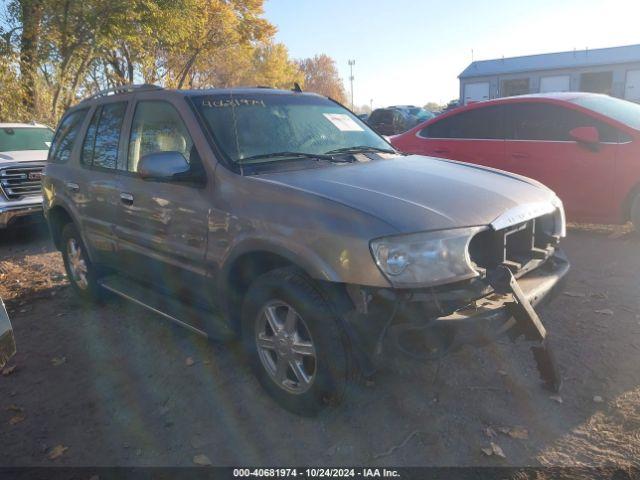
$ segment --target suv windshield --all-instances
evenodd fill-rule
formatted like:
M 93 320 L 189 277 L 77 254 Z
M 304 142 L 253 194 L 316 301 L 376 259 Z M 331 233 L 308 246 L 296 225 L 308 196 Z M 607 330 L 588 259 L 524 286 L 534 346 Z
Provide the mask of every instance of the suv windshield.
M 322 97 L 294 94 L 237 94 L 227 93 L 194 97 L 193 103 L 204 119 L 217 145 L 231 161 L 241 163 L 245 159 L 261 157 L 273 161 L 280 157 L 296 157 L 302 159 L 309 154 L 321 155 L 354 147 L 364 150 L 368 148 L 392 151 L 392 147 L 382 139 L 354 115 L 334 102 Z M 292 155 L 283 155 L 287 151 Z
M 52 141 L 53 133 L 50 129 L 46 128 L 36 127 L 32 128 L 28 127 L 22 127 L 16 128 L 10 127 L 0 128 L 0 152 L 31 150 L 48 150 Z
M 640 105 L 627 101 L 607 96 L 583 96 L 570 100 L 575 104 L 594 111 L 608 117 L 625 124 L 630 127 L 635 129 L 640 130 Z

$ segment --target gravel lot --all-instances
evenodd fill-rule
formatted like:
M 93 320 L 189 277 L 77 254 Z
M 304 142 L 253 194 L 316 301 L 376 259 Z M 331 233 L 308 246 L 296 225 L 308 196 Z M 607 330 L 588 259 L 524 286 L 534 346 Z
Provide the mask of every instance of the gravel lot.
M 11 234 L 0 233 L 0 294 L 7 305 L 17 336 L 18 354 L 10 364 L 16 369 L 0 378 L 0 466 L 66 465 L 85 466 L 138 465 L 192 465 L 196 455 L 204 455 L 215 465 L 436 465 L 440 466 L 551 465 L 640 465 L 640 239 L 632 233 L 604 228 L 572 228 L 564 246 L 573 266 L 565 292 L 539 313 L 554 339 L 565 382 L 560 399 L 542 389 L 526 344 L 501 343 L 485 349 L 467 349 L 411 374 L 386 370 L 358 390 L 341 408 L 314 419 L 300 418 L 281 409 L 264 394 L 232 345 L 214 345 L 136 306 L 114 299 L 101 306 L 82 305 L 67 285 L 59 253 L 54 251 L 44 228 L 38 227 Z M 494 443 L 505 458 L 483 452 Z

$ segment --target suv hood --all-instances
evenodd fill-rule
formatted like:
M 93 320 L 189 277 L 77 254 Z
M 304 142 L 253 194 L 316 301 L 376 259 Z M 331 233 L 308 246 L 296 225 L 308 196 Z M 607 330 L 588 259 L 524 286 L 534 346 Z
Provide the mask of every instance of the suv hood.
M 253 178 L 298 189 L 354 208 L 376 217 L 404 233 L 491 224 L 496 219 L 507 212 L 516 208 L 521 212 L 528 205 L 550 204 L 555 198 L 555 193 L 534 180 L 502 171 L 454 161 L 415 155 L 391 159 L 341 165 L 331 168 L 317 168 L 265 174 Z
M 26 150 L 22 151 L 16 151 L 0 152 L 0 165 L 7 163 L 23 162 L 30 161 L 46 161 L 48 154 L 48 150 Z

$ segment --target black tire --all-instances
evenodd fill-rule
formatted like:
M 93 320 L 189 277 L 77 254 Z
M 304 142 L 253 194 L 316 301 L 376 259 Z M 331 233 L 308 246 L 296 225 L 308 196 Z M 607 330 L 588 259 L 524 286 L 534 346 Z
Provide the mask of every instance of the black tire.
M 103 291 L 97 282 L 99 277 L 98 272 L 89 259 L 86 247 L 76 227 L 73 223 L 69 223 L 63 226 L 61 234 L 61 247 L 64 264 L 68 279 L 73 289 L 82 299 L 93 302 L 98 301 L 102 298 Z M 74 242 L 79 249 L 79 255 L 86 266 L 86 272 L 84 282 L 75 272 L 72 263 L 73 263 L 69 249 L 70 242 Z
M 637 234 L 640 234 L 640 193 L 635 195 L 631 202 L 630 211 L 630 219 L 633 225 L 634 229 Z
M 322 296 L 310 278 L 296 268 L 283 268 L 266 273 L 254 281 L 245 297 L 242 310 L 242 342 L 252 368 L 257 378 L 265 390 L 284 408 L 299 415 L 311 416 L 330 406 L 336 406 L 342 401 L 349 379 L 353 378 L 348 345 L 334 309 Z M 267 306 L 280 302 L 285 304 L 271 308 L 284 308 L 291 307 L 297 315 L 296 325 L 300 326 L 300 320 L 309 333 L 309 343 L 313 346 L 315 353 L 313 360 L 313 380 L 307 384 L 305 391 L 296 393 L 288 392 L 265 367 L 264 348 L 261 355 L 258 351 L 258 331 L 266 320 L 262 313 Z M 296 376 L 291 363 L 285 369 L 293 381 L 285 378 L 284 382 L 295 383 Z M 280 355 L 274 347 L 273 351 L 267 351 L 272 357 L 280 359 Z

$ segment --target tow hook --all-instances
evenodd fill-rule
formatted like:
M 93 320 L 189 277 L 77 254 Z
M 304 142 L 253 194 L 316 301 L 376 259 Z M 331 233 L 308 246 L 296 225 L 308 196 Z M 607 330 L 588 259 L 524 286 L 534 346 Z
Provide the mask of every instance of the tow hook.
M 535 342 L 531 349 L 540 377 L 545 384 L 546 388 L 556 393 L 560 391 L 562 381 L 558 367 L 547 337 L 547 332 L 534 308 L 526 297 L 509 268 L 501 264 L 488 280 L 497 293 L 512 295 L 513 301 L 507 303 L 507 307 L 516 321 L 516 325 L 511 334 L 513 341 L 521 335 L 527 340 Z

